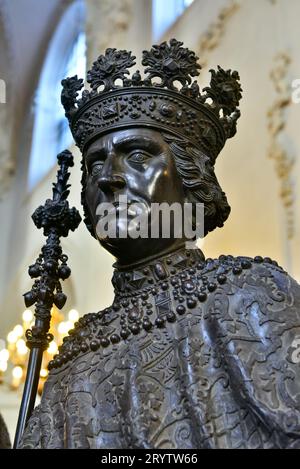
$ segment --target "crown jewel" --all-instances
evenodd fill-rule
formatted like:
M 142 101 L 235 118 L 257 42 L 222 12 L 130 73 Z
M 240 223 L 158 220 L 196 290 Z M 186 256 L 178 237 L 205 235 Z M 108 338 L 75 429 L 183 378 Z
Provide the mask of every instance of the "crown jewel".
M 185 138 L 207 154 L 213 162 L 224 145 L 226 139 L 232 137 L 236 131 L 236 122 L 240 115 L 238 106 L 242 90 L 238 81 L 240 77 L 236 71 L 224 70 L 219 66 L 217 71 L 211 70 L 210 86 L 205 88 L 201 92 L 197 83 L 192 77 L 198 76 L 201 68 L 197 62 L 198 58 L 192 50 L 182 47 L 182 42 L 172 39 L 169 44 L 165 42 L 153 46 L 150 51 L 143 51 L 142 65 L 145 66 L 143 80 L 139 71 L 134 72 L 129 78 L 129 69 L 135 65 L 135 58 L 129 51 L 110 48 L 96 60 L 87 75 L 87 81 L 90 85 L 90 90 L 84 90 L 79 98 L 79 93 L 85 83 L 76 76 L 62 80 L 63 89 L 61 98 L 75 141 L 82 151 L 96 137 L 109 131 L 132 127 L 143 126 L 157 128 Z

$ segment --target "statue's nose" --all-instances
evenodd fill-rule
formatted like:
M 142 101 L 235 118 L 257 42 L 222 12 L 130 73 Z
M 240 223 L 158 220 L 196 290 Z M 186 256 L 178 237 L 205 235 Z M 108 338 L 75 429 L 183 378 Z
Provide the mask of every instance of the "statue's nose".
M 101 176 L 98 181 L 98 187 L 104 192 L 113 192 L 123 188 L 126 184 L 125 178 L 120 175 L 116 174 L 112 174 L 112 175 L 108 177 L 106 176 Z
M 98 187 L 104 192 L 113 192 L 122 189 L 126 184 L 125 177 L 122 176 L 118 163 L 116 160 L 116 155 L 111 154 L 107 158 L 104 164 L 100 175 L 98 181 Z

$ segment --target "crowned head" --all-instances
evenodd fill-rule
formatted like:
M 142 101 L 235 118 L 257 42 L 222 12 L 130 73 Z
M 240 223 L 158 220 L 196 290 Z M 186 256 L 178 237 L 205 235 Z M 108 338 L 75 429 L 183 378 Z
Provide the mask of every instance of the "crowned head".
M 229 214 L 230 208 L 215 176 L 214 164 L 227 139 L 236 133 L 236 122 L 240 115 L 238 107 L 241 94 L 238 72 L 224 69 L 211 70 L 211 84 L 201 90 L 193 78 L 199 75 L 200 66 L 196 54 L 183 46 L 182 42 L 173 39 L 143 52 L 142 63 L 143 69 L 142 73 L 138 70 L 130 75 L 129 69 L 135 66 L 135 57 L 126 50 L 109 49 L 95 61 L 86 77 L 91 89 L 80 92 L 84 86 L 83 80 L 76 76 L 63 80 L 62 101 L 74 139 L 83 154 L 82 201 L 85 211 L 85 221 L 92 234 L 96 236 L 96 223 L 95 208 L 98 202 L 114 198 L 116 194 L 127 194 L 134 199 L 147 199 L 147 203 L 165 201 L 182 203 L 186 201 L 204 203 L 205 217 L 204 234 L 223 224 Z M 90 165 L 96 154 L 101 155 L 101 163 Z M 109 249 L 114 253 L 120 246 Z M 157 189 L 150 193 L 149 187 Z M 129 157 L 125 162 L 124 153 Z M 146 159 L 145 154 L 152 157 Z

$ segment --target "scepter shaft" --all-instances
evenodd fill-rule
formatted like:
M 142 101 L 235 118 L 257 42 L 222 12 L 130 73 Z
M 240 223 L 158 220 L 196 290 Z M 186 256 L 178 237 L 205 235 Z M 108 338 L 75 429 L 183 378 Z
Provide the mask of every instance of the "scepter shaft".
M 27 371 L 26 376 L 19 415 L 16 430 L 15 438 L 13 448 L 15 449 L 19 447 L 20 441 L 25 429 L 26 424 L 29 418 L 32 414 L 35 404 L 36 396 L 38 388 L 39 378 L 43 355 L 43 350 L 38 348 L 33 348 L 30 352 Z

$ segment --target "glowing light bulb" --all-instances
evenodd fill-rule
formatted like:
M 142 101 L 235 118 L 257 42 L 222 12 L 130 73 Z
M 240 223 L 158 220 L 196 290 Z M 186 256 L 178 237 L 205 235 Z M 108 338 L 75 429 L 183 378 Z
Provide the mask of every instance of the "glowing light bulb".
M 52 341 L 49 346 L 47 350 L 48 353 L 52 355 L 55 355 L 56 354 L 58 350 L 58 346 L 57 346 L 56 342 Z
M 13 330 L 18 337 L 21 337 L 23 334 L 23 327 L 20 325 L 16 325 Z
M 62 322 L 59 323 L 58 328 L 58 332 L 61 334 L 65 334 L 66 332 L 66 325 L 65 325 L 66 323 L 62 321 Z
M 21 379 L 23 375 L 23 371 L 21 367 L 19 366 L 15 366 L 12 371 L 12 374 L 13 378 L 17 379 Z
M 73 328 L 73 323 L 69 321 L 64 321 L 60 323 L 58 327 L 58 332 L 63 335 L 67 334 L 69 330 Z
M 78 321 L 79 317 L 79 314 L 77 310 L 75 309 L 71 309 L 69 312 L 68 316 L 69 320 L 69 321 L 74 322 Z
M 18 341 L 16 343 L 17 348 L 23 348 L 23 346 L 26 346 L 25 341 L 22 339 L 18 339 Z
M 9 351 L 6 349 L 2 349 L 0 352 L 0 361 L 3 362 L 7 362 L 9 358 Z
M 48 374 L 48 373 L 47 369 L 41 369 L 40 373 L 40 377 L 42 378 L 46 378 Z
M 70 330 L 74 327 L 74 326 L 73 322 L 69 321 L 67 321 L 66 324 L 67 334 L 69 331 Z
M 5 372 L 7 369 L 7 361 L 1 361 L 0 359 L 0 372 Z
M 15 343 L 18 339 L 18 335 L 14 332 L 16 331 L 11 331 L 7 336 L 7 340 L 10 344 Z
M 33 318 L 33 314 L 31 310 L 25 310 L 23 313 L 22 318 L 24 322 L 28 322 L 29 323 L 31 322 Z
M 19 339 L 16 344 L 17 350 L 20 355 L 26 355 L 28 351 L 25 341 L 23 339 Z

